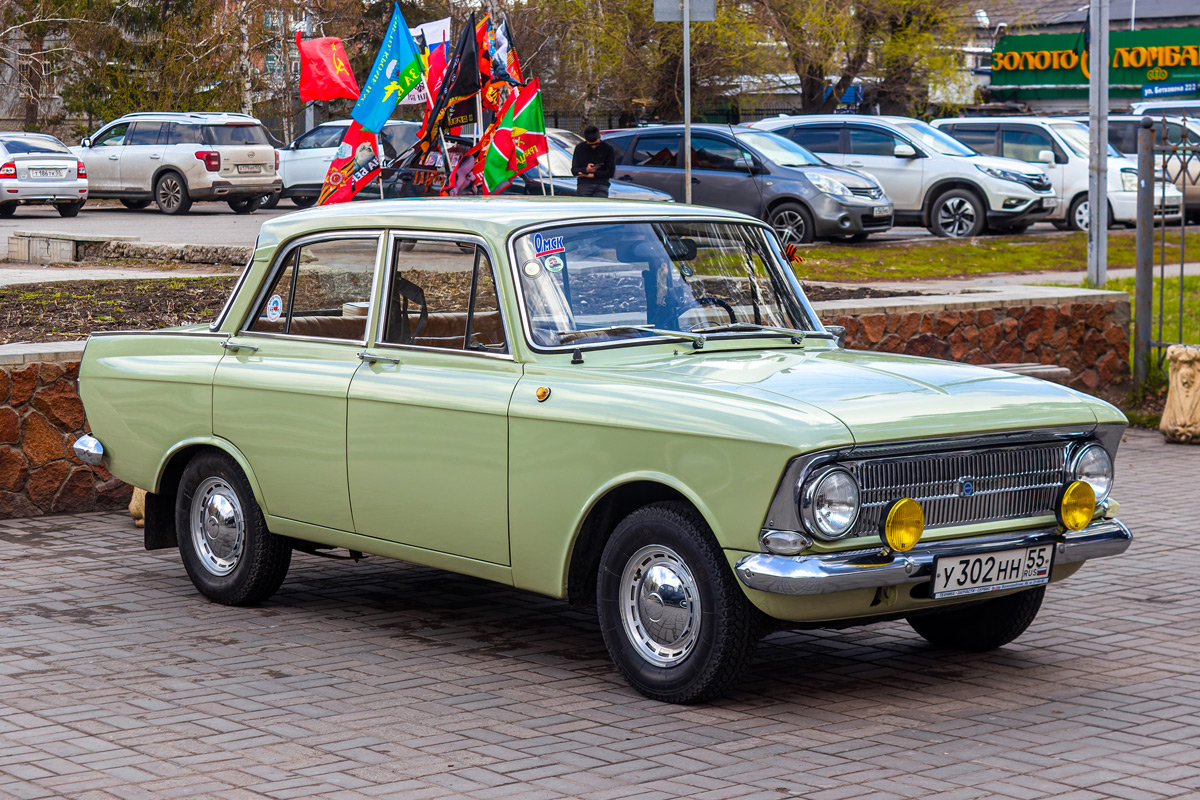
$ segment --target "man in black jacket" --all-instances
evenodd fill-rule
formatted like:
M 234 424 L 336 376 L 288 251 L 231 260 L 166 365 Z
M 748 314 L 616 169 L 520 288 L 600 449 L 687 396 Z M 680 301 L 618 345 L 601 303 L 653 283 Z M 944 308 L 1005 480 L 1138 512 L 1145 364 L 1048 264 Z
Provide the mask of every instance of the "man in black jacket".
M 608 197 L 610 179 L 615 175 L 615 152 L 611 145 L 601 140 L 598 128 L 593 125 L 587 127 L 584 132 L 585 141 L 577 145 L 573 153 L 572 172 L 577 179 L 577 197 Z

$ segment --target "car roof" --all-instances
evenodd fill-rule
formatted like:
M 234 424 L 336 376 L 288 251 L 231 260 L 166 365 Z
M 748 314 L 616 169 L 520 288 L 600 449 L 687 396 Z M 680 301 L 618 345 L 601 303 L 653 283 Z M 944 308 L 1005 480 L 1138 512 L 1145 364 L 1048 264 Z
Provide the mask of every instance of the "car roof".
M 375 228 L 406 228 L 476 233 L 501 242 L 515 229 L 539 223 L 575 222 L 635 217 L 707 218 L 759 222 L 752 217 L 720 209 L 645 201 L 533 196 L 512 197 L 437 197 L 378 200 L 318 207 L 269 219 L 262 224 L 257 248 L 269 247 L 299 235 L 319 230 Z
M 134 112 L 123 115 L 118 119 L 122 121 L 135 121 L 139 120 L 158 121 L 174 121 L 197 124 L 261 124 L 260 120 L 250 115 L 234 112 Z
M 836 122 L 840 123 L 849 122 L 876 122 L 890 124 L 921 122 L 921 120 L 911 117 L 892 115 L 842 114 L 813 114 L 811 115 L 784 115 L 766 118 L 759 121 L 783 124 L 793 124 L 809 122 Z
M 942 118 L 935 120 L 930 124 L 936 125 L 940 123 L 967 124 L 1020 123 L 1039 125 L 1046 125 L 1058 122 L 1081 122 L 1080 118 L 1069 116 L 1041 116 L 1019 115 L 996 115 L 998 116 L 974 117 Z

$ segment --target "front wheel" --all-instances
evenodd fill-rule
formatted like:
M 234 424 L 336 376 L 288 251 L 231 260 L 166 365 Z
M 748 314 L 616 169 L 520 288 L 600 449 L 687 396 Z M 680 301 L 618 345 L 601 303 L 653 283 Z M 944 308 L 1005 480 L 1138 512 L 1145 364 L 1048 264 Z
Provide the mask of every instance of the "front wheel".
M 290 199 L 294 205 L 302 209 L 312 206 L 318 199 L 316 196 L 295 196 Z
M 132 210 L 138 210 L 146 208 L 151 202 L 150 200 L 138 199 L 140 200 L 120 199 L 119 202 L 125 207 Z
M 775 230 L 782 245 L 812 243 L 815 238 L 814 224 L 812 214 L 804 207 L 795 203 L 783 203 L 772 209 L 769 213 L 767 219 L 768 224 Z
M 605 643 L 614 663 L 631 686 L 650 699 L 675 703 L 696 703 L 719 696 L 736 681 L 750 662 L 762 628 L 760 615 L 747 600 L 706 523 L 690 506 L 674 501 L 645 506 L 620 521 L 603 550 L 597 583 L 598 615 Z
M 992 650 L 1009 643 L 1022 634 L 1034 620 L 1040 608 L 1045 592 L 1044 585 L 1007 596 L 979 602 L 957 608 L 907 617 L 907 621 L 916 632 L 932 644 L 953 649 L 977 652 Z
M 283 582 L 290 564 L 291 550 L 287 540 L 270 532 L 245 476 L 235 461 L 225 453 L 210 449 L 195 456 L 184 470 L 178 489 L 176 507 L 176 529 L 179 548 L 186 571 L 196 588 L 209 599 L 225 605 L 241 606 L 257 604 L 271 597 Z
M 227 201 L 230 208 L 237 214 L 247 214 L 252 213 L 259 208 L 262 200 L 261 196 L 235 198 Z
M 978 236 L 983 232 L 986 222 L 986 208 L 983 202 L 975 192 L 965 189 L 951 189 L 938 196 L 930 207 L 928 229 L 937 236 L 947 238 L 965 238 Z

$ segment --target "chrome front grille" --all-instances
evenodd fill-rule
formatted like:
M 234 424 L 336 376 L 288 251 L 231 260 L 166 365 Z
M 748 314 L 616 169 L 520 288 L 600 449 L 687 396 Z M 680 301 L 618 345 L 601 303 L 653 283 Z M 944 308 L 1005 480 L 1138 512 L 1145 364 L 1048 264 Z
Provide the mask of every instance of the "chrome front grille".
M 842 462 L 859 481 L 862 502 L 861 513 L 851 535 L 875 534 L 880 528 L 882 515 L 888 504 L 901 497 L 910 497 L 921 503 L 926 515 L 926 529 L 1054 514 L 1058 495 L 1065 482 L 1068 445 L 1062 442 L 1016 447 L 868 459 Z
M 850 190 L 854 195 L 866 197 L 873 199 L 879 199 L 883 193 L 882 188 L 878 187 L 859 188 L 851 187 Z

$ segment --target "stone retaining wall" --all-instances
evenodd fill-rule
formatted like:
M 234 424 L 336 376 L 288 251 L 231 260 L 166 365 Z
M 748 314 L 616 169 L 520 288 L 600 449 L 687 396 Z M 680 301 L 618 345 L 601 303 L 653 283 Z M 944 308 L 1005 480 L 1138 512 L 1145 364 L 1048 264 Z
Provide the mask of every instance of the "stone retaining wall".
M 128 505 L 132 489 L 111 476 L 104 468 L 84 465 L 74 456 L 71 447 L 76 439 L 87 431 L 83 408 L 75 386 L 81 348 L 78 344 L 0 346 L 0 519 L 118 508 Z
M 1112 400 L 1122 398 L 1130 389 L 1129 345 L 1131 316 L 1129 298 L 1125 293 L 1048 287 L 1012 287 L 986 299 L 975 294 L 814 303 L 824 322 L 845 326 L 847 348 L 903 353 L 983 365 L 1006 363 L 1034 363 L 1059 365 L 1071 371 L 1068 386 Z

